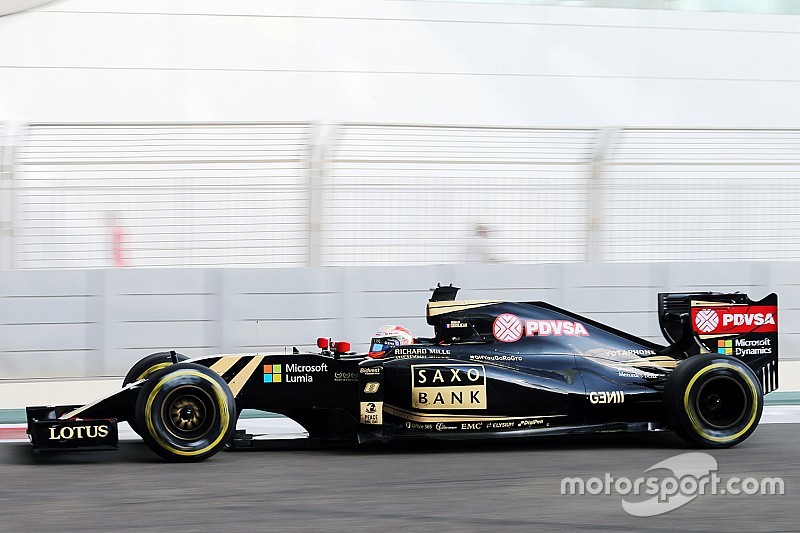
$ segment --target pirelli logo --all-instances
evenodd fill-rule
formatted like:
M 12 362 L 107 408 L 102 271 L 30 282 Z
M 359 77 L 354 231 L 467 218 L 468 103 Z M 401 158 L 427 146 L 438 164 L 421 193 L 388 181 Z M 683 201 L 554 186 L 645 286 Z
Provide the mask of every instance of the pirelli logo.
M 412 407 L 417 409 L 440 410 L 463 409 L 487 409 L 486 377 L 484 365 L 474 364 L 425 364 L 411 366 L 412 374 Z

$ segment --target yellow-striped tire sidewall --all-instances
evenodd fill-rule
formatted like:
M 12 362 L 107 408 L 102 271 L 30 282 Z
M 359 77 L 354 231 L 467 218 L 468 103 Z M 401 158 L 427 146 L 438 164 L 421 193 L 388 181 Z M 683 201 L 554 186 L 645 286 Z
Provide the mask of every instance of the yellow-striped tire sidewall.
M 133 381 L 139 381 L 149 376 L 162 369 L 172 365 L 172 362 L 164 362 L 155 365 L 147 369 Z
M 171 454 L 188 458 L 201 456 L 209 452 L 219 445 L 228 433 L 229 428 L 232 421 L 231 412 L 233 406 L 229 405 L 226 392 L 219 383 L 209 376 L 195 369 L 177 369 L 173 372 L 170 372 L 161 377 L 149 393 L 145 405 L 144 416 L 148 434 L 161 448 Z M 154 417 L 154 403 L 159 393 L 168 382 L 185 376 L 196 377 L 209 383 L 215 397 L 220 423 L 218 434 L 214 440 L 202 448 L 196 449 L 181 449 L 164 440 L 153 423 Z
M 698 436 L 715 443 L 722 444 L 734 442 L 752 429 L 757 421 L 760 391 L 749 375 L 745 374 L 737 365 L 719 362 L 700 368 L 688 382 L 683 395 L 683 407 L 693 429 Z M 717 369 L 730 371 L 738 375 L 747 386 L 750 394 L 750 411 L 747 415 L 749 418 L 744 426 L 735 433 L 730 435 L 718 436 L 708 433 L 698 419 L 698 416 L 693 405 L 692 396 L 693 388 L 700 378 L 712 371 Z
M 179 363 L 188 360 L 187 356 L 176 352 L 173 356 L 171 352 L 164 351 L 150 354 L 142 358 L 133 365 L 129 370 L 123 380 L 123 387 L 127 385 L 147 378 L 159 371 L 173 364 L 175 358 Z

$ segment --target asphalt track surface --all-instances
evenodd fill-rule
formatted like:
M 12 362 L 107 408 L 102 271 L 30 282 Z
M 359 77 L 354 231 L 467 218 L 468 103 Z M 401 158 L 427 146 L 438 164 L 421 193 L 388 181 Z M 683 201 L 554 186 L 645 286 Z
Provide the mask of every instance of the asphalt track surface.
M 800 525 L 800 424 L 762 424 L 748 440 L 734 449 L 713 451 L 720 477 L 782 477 L 786 483 L 784 496 L 702 495 L 682 507 L 660 516 L 641 518 L 630 516 L 621 507 L 621 495 L 560 495 L 563 476 L 602 477 L 606 473 L 636 479 L 657 462 L 689 451 L 673 434 L 621 435 L 472 442 L 401 442 L 357 448 L 296 449 L 297 444 L 272 451 L 222 452 L 200 464 L 172 464 L 163 462 L 140 442 L 122 442 L 119 451 L 34 455 L 28 443 L 0 444 L 0 528 L 4 531 L 109 531 L 132 530 L 163 531 L 346 531 L 358 530 L 529 531 L 619 530 L 688 531 L 799 531 Z

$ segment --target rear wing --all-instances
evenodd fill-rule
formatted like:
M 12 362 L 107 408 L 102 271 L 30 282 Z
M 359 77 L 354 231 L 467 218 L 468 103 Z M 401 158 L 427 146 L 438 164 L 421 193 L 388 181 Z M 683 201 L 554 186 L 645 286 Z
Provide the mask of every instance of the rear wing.
M 666 340 L 671 343 L 668 350 L 675 354 L 682 353 L 687 356 L 703 353 L 717 353 L 736 357 L 749 366 L 759 376 L 764 394 L 778 389 L 778 318 L 777 295 L 773 293 L 758 301 L 751 300 L 746 294 L 736 293 L 697 292 L 693 293 L 660 293 L 658 299 L 659 324 Z

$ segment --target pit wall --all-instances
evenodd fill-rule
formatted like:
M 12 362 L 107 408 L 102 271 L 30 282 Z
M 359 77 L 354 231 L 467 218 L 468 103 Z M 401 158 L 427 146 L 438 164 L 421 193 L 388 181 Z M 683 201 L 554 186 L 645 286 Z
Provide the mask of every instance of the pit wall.
M 417 337 L 432 334 L 424 318 L 425 304 L 437 282 L 461 286 L 460 299 L 505 299 L 519 301 L 544 300 L 656 342 L 663 342 L 657 323 L 657 292 L 743 291 L 756 300 L 773 291 L 779 294 L 780 355 L 783 360 L 800 358 L 800 311 L 798 307 L 797 263 L 742 262 L 729 264 L 715 263 L 576 264 L 496 265 L 466 264 L 402 267 L 345 267 L 244 269 L 122 269 L 5 271 L 0 278 L 0 379 L 63 378 L 122 376 L 136 360 L 152 352 L 173 349 L 192 357 L 217 353 L 291 350 L 293 345 L 303 350 L 314 349 L 317 336 L 349 341 L 355 350 L 365 350 L 371 336 L 381 325 L 397 323 L 410 328 Z

